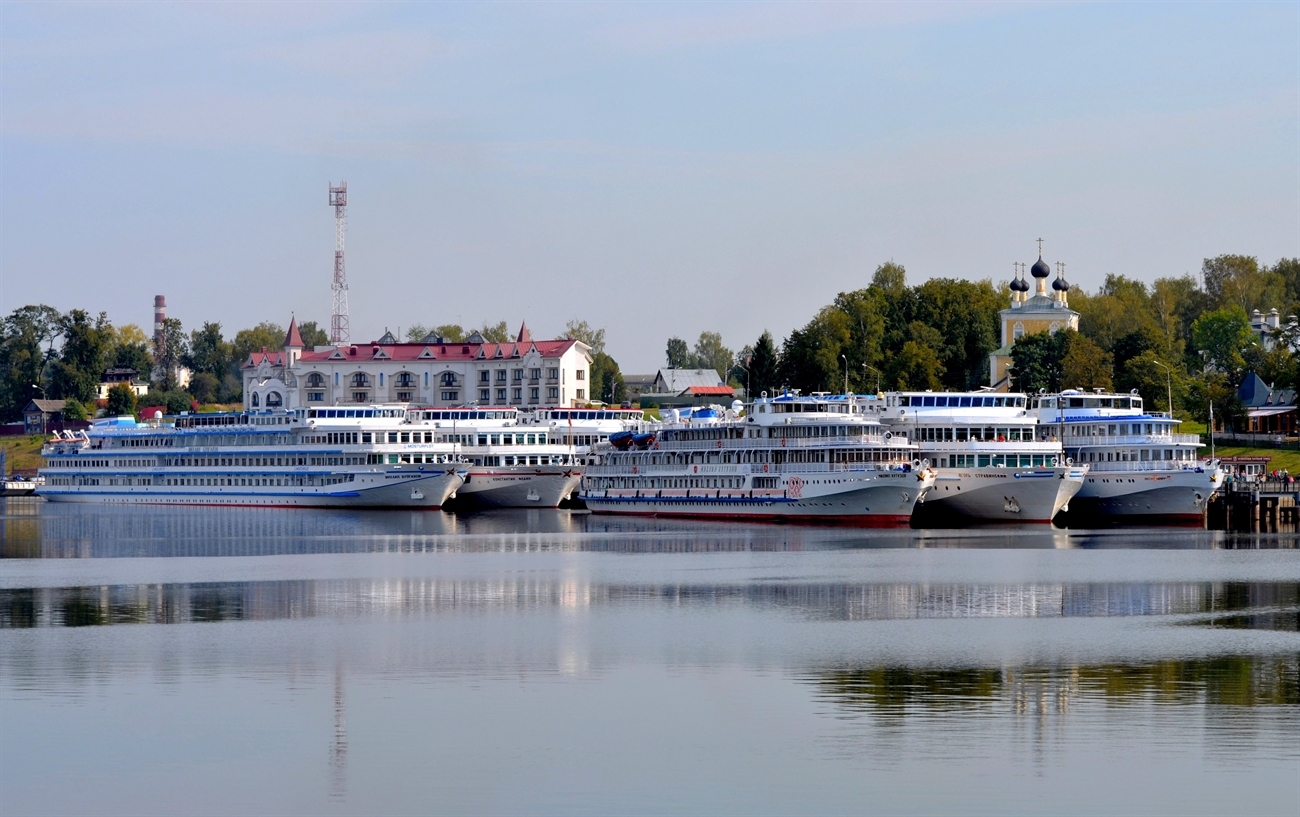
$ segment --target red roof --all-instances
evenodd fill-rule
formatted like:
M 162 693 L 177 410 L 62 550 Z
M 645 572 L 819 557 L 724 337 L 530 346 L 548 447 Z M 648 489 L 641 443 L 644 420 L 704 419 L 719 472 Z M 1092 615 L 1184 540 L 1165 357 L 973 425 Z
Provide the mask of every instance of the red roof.
M 296 318 L 291 317 L 291 323 L 290 323 L 284 344 L 286 348 L 290 347 L 303 348 L 304 344 L 296 322 Z
M 326 351 L 305 351 L 299 359 L 302 363 L 328 362 L 337 350 L 346 360 L 372 360 L 377 357 L 399 361 L 414 361 L 420 359 L 429 359 L 451 361 L 463 361 L 479 359 L 497 359 L 501 360 L 518 359 L 535 347 L 542 356 L 550 358 L 560 357 L 575 344 L 573 339 L 509 343 L 457 343 L 435 344 L 410 343 L 388 344 L 358 344 L 337 347 Z M 254 366 L 258 362 L 254 354 Z
M 523 322 L 519 333 L 517 337 L 517 343 L 526 344 L 532 342 L 531 334 L 528 329 L 525 322 Z
M 728 396 L 734 394 L 734 389 L 728 386 L 691 386 L 685 391 L 691 395 L 704 396 Z
M 261 365 L 262 362 L 267 362 L 273 365 L 284 365 L 285 361 L 283 352 L 268 352 L 264 346 L 261 351 L 252 353 L 245 367 L 255 367 Z

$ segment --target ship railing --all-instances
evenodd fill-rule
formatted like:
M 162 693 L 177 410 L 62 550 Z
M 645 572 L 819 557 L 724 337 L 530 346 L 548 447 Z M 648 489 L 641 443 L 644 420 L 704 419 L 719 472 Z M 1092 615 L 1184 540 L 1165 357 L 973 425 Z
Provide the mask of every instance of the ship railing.
M 1089 465 L 1089 476 L 1104 476 L 1111 473 L 1157 472 L 1162 471 L 1194 471 L 1198 468 L 1205 469 L 1205 463 L 1201 462 L 1181 460 L 1154 460 L 1150 461 L 1124 462 L 1080 462 L 1076 461 L 1076 465 Z
M 720 440 L 689 440 L 683 441 L 657 440 L 656 445 L 662 450 L 707 450 L 711 446 L 724 449 L 746 448 L 751 449 L 779 449 L 822 448 L 839 445 L 871 445 L 885 447 L 907 448 L 913 446 L 905 437 L 897 436 L 887 439 L 882 435 L 851 435 L 853 436 L 766 438 L 721 438 L 721 446 L 716 445 Z
M 847 473 L 865 471 L 895 471 L 911 465 L 902 461 L 891 462 L 841 463 L 797 463 L 767 464 L 766 472 L 762 463 L 731 464 L 669 465 L 664 464 L 644 465 L 588 465 L 587 476 L 621 476 L 625 475 L 668 476 L 693 476 L 738 475 L 742 474 L 769 475 L 797 473 Z
M 1067 436 L 1062 439 L 1063 444 L 1068 447 L 1099 446 L 1148 445 L 1154 446 L 1167 445 L 1201 445 L 1200 435 L 1192 434 L 1144 435 L 1123 435 Z

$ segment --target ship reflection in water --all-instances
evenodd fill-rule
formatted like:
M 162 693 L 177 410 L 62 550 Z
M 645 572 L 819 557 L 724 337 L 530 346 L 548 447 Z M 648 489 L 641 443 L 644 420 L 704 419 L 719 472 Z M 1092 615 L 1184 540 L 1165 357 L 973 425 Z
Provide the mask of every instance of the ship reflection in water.
M 1294 813 L 1300 725 L 1300 553 L 1289 538 L 1198 532 L 1070 532 L 1047 529 L 923 532 L 603 519 L 575 513 L 526 511 L 475 515 L 158 508 L 93 508 L 9 504 L 0 518 L 0 812 L 511 812 L 712 811 L 767 813 L 801 811 Z

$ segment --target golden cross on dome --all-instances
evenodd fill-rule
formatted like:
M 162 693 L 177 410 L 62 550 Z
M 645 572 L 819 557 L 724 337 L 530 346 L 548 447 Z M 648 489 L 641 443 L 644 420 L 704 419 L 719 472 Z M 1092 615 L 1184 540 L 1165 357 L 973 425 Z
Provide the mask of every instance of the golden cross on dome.
M 1040 257 L 1041 257 L 1042 251 L 1042 246 L 1043 240 L 1040 236 L 1037 240 L 1039 252 Z

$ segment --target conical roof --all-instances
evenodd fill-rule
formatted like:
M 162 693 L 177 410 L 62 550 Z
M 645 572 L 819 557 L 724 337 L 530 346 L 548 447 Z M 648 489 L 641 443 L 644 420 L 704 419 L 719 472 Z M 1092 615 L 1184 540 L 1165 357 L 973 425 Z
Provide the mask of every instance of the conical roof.
M 289 326 L 284 344 L 285 348 L 302 348 L 305 346 L 296 322 L 296 318 L 291 317 L 291 322 Z

